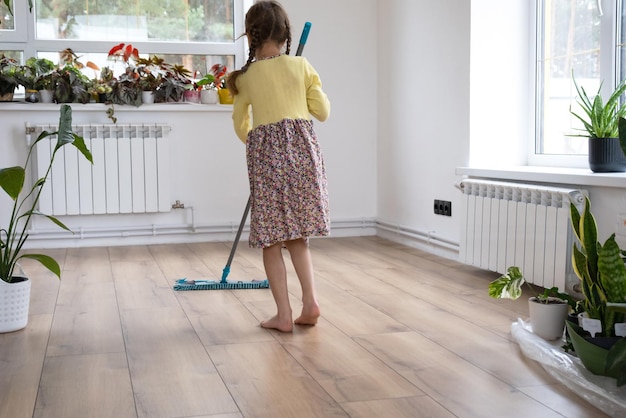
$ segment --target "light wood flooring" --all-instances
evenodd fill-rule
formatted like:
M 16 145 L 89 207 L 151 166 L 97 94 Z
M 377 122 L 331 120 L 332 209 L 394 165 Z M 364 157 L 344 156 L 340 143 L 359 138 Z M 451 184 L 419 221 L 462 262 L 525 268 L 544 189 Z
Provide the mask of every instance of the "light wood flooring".
M 487 295 L 487 283 L 498 276 L 375 237 L 313 239 L 311 246 L 322 312 L 321 320 L 316 327 L 296 327 L 293 333 L 284 334 L 259 328 L 258 322 L 274 314 L 275 308 L 270 290 L 172 291 L 176 278 L 220 279 L 232 243 L 213 243 L 46 250 L 62 264 L 63 273 L 61 282 L 34 262 L 23 266 L 33 281 L 30 321 L 25 330 L 0 335 L 0 418 L 45 417 L 76 418 L 107 417 L 295 417 L 604 417 L 602 413 L 552 378 L 537 363 L 524 357 L 510 335 L 510 323 L 528 314 L 526 300 L 492 300 Z M 249 249 L 246 242 L 241 242 L 228 280 L 264 279 L 260 250 Z M 300 312 L 300 289 L 285 251 L 294 316 Z

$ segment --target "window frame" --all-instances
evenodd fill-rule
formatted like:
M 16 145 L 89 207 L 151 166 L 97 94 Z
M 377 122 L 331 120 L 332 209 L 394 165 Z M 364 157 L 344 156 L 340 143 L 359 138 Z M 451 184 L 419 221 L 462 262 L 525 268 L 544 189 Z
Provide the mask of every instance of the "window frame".
M 61 51 L 69 47 L 77 52 L 84 51 L 96 53 L 107 53 L 116 43 L 109 41 L 88 41 L 72 39 L 64 39 L 44 40 L 36 39 L 35 32 L 35 3 L 31 13 L 26 0 L 14 1 L 14 8 L 15 30 L 0 34 L 0 50 L 12 50 L 23 51 L 24 59 L 35 56 L 41 51 Z M 246 50 L 245 37 L 240 36 L 245 32 L 244 25 L 245 12 L 252 5 L 252 0 L 233 0 L 234 42 L 184 42 L 180 41 L 172 42 L 143 42 L 130 39 L 120 39 L 120 42 L 130 43 L 143 54 L 158 55 L 168 54 L 185 55 L 227 55 L 234 56 L 235 67 L 240 68 L 245 62 L 245 54 Z
M 529 89 L 533 96 L 529 102 L 532 107 L 531 112 L 533 125 L 530 130 L 533 134 L 528 147 L 528 165 L 540 166 L 583 168 L 588 168 L 588 154 L 569 155 L 543 154 L 539 153 L 543 120 L 543 105 L 540 101 L 543 84 L 543 75 L 541 69 L 542 61 L 545 56 L 543 49 L 543 12 L 544 0 L 533 0 L 534 6 L 530 21 L 531 28 L 530 33 L 533 39 L 529 40 L 531 46 L 530 50 L 529 73 L 533 75 L 534 88 Z M 621 16 L 624 0 L 619 0 L 615 2 L 598 0 L 598 6 L 602 6 L 600 45 L 601 52 L 600 77 L 603 81 L 601 93 L 603 97 L 608 97 L 618 83 L 620 71 L 619 65 L 620 61 L 619 38 L 621 27 Z

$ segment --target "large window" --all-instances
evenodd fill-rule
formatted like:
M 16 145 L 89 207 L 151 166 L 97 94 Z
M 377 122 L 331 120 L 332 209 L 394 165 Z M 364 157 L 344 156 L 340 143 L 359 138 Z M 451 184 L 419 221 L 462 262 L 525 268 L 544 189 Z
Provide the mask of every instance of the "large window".
M 623 52 L 625 36 L 622 30 L 624 19 L 622 4 L 624 0 L 537 0 L 537 60 L 536 129 L 535 154 L 546 156 L 569 156 L 573 157 L 587 154 L 587 138 L 577 136 L 582 126 L 570 113 L 570 109 L 578 113 L 582 113 L 577 103 L 576 92 L 573 79 L 589 93 L 593 95 L 602 87 L 602 97 L 607 98 L 621 78 L 626 77 L 626 67 L 623 61 Z
M 33 0 L 34 7 L 30 12 L 27 0 L 11 0 L 14 16 L 8 12 L 3 0 L 0 4 L 0 51 L 13 51 L 13 55 L 20 52 L 24 58 L 34 56 L 47 58 L 55 62 L 59 62 L 59 52 L 70 47 L 83 62 L 92 61 L 101 67 L 112 65 L 106 60 L 108 51 L 119 43 L 131 44 L 138 49 L 141 56 L 158 55 L 173 64 L 181 64 L 191 71 L 202 75 L 215 63 L 225 64 L 229 69 L 239 66 L 244 53 L 243 39 L 238 39 L 243 32 L 243 19 L 246 0 Z

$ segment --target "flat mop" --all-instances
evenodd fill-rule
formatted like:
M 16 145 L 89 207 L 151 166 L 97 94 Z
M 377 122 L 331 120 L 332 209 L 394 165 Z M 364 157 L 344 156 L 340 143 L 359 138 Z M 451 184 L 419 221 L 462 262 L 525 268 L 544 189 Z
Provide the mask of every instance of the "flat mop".
M 239 281 L 235 282 L 226 280 L 230 272 L 230 267 L 246 220 L 251 206 L 251 198 L 249 196 L 245 209 L 226 265 L 223 270 L 221 281 L 209 280 L 191 280 L 186 278 L 178 279 L 172 289 L 180 291 L 187 290 L 210 290 L 233 289 L 254 289 L 269 288 L 269 284 L 268 280 Z M 311 25 L 311 22 L 306 22 L 302 32 L 296 54 L 296 56 L 301 55 L 305 44 L 307 40 Z

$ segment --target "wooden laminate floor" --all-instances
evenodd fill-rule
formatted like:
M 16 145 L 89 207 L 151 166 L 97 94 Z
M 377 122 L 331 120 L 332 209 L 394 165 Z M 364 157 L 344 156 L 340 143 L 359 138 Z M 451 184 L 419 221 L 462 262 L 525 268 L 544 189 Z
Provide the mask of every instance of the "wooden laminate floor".
M 527 302 L 489 299 L 486 284 L 497 276 L 375 237 L 314 239 L 311 246 L 322 312 L 321 320 L 316 327 L 296 327 L 291 335 L 260 329 L 258 322 L 274 314 L 275 306 L 269 290 L 172 291 L 173 282 L 180 277 L 220 279 L 231 243 L 209 243 L 54 250 L 45 251 L 59 260 L 63 270 L 61 282 L 34 262 L 23 266 L 33 281 L 30 319 L 26 330 L 0 335 L 0 418 L 45 417 L 78 418 L 93 417 L 295 417 L 601 417 L 605 415 L 552 378 L 535 362 L 524 357 L 510 335 L 511 322 L 527 315 Z M 249 249 L 245 244 L 239 246 L 228 280 L 264 279 L 260 250 Z M 300 312 L 300 289 L 285 251 L 294 316 Z

